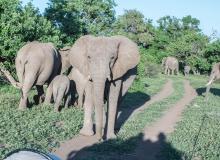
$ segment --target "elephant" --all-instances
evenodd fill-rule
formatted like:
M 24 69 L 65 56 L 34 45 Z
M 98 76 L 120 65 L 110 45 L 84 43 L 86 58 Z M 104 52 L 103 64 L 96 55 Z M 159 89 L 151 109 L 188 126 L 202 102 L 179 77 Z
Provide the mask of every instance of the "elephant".
M 70 86 L 70 80 L 67 76 L 63 75 L 57 75 L 51 82 L 47 89 L 45 101 L 45 105 L 46 104 L 50 103 L 52 95 L 55 103 L 54 109 L 57 113 L 59 111 L 59 107 L 61 104 L 63 98 L 64 98 L 65 106 L 64 104 L 65 108 L 67 108 L 71 99 Z
M 185 66 L 184 67 L 184 75 L 187 76 L 189 75 L 191 68 L 191 67 L 187 65 Z
M 85 88 L 89 80 L 90 79 L 86 77 L 75 67 L 73 67 L 70 72 L 68 76 L 71 81 L 72 79 L 75 83 L 76 91 L 78 96 L 77 99 L 77 104 L 79 107 L 83 107 L 83 101 Z
M 212 68 L 211 74 L 210 74 L 208 83 L 206 85 L 206 99 L 207 99 L 209 91 L 210 91 L 210 88 L 213 82 L 219 79 L 220 79 L 220 62 L 215 64 L 214 64 Z
M 63 66 L 62 65 L 61 57 L 63 56 L 57 51 L 52 43 L 42 43 L 38 41 L 32 41 L 34 42 L 29 42 L 22 47 L 18 52 L 16 57 L 15 62 L 16 71 L 20 85 L 21 93 L 22 95 L 20 100 L 19 109 L 22 110 L 26 109 L 28 105 L 28 93 L 33 86 L 37 86 L 36 87 L 38 94 L 34 97 L 35 101 L 40 102 L 42 102 L 44 98 L 44 94 L 43 85 L 46 83 L 50 83 L 55 76 L 59 74 Z
M 77 68 L 83 76 L 89 79 L 86 85 L 85 90 L 85 98 L 83 106 L 84 108 L 84 121 L 82 129 L 80 130 L 80 134 L 87 136 L 91 136 L 94 135 L 92 118 L 93 106 L 95 110 L 95 135 L 99 140 L 103 139 L 103 121 L 104 95 L 106 95 L 108 112 L 107 119 L 106 118 L 107 128 L 106 139 L 116 138 L 116 136 L 114 132 L 116 116 L 117 112 L 117 108 L 121 101 L 123 97 L 131 85 L 135 78 L 137 73 L 137 66 L 139 62 L 140 58 L 139 52 L 136 43 L 127 38 L 123 36 L 101 37 L 96 37 L 91 35 L 83 36 L 76 41 L 70 50 L 69 59 L 72 66 Z
M 69 61 L 69 52 L 71 47 L 69 46 L 67 46 L 61 49 L 59 49 L 59 52 L 61 56 L 62 66 L 61 74 L 62 74 L 66 71 L 68 71 L 71 67 L 71 65 Z
M 174 57 L 168 56 L 170 57 L 166 57 L 162 59 L 162 67 L 164 67 L 164 74 L 166 74 L 170 75 L 170 71 L 170 69 L 172 73 L 171 74 L 174 75 L 174 71 L 175 71 L 177 75 L 179 71 L 179 64 L 178 60 Z

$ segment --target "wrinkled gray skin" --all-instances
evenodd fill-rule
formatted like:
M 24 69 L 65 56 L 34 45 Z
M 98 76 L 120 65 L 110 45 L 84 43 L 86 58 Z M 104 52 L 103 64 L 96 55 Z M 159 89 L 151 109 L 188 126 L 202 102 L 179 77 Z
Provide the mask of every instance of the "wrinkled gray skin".
M 191 67 L 186 65 L 185 67 L 184 65 L 184 75 L 187 76 L 189 75 L 191 68 Z
M 167 58 L 163 58 L 162 61 L 162 66 L 164 69 L 164 74 L 170 75 L 170 70 L 171 72 L 171 73 L 173 76 L 175 71 L 177 75 L 179 71 L 179 64 L 178 60 L 174 57 L 165 57 Z
M 61 54 L 62 67 L 61 74 L 62 74 L 66 71 L 71 67 L 71 65 L 69 61 L 69 52 L 71 47 L 67 46 L 61 49 L 59 49 L 59 53 Z
M 76 87 L 76 91 L 78 95 L 77 102 L 77 106 L 82 107 L 83 107 L 83 99 L 85 88 L 88 82 L 89 78 L 85 77 L 76 67 L 73 67 L 71 70 L 71 71 L 68 76 L 71 81 L 72 79 L 75 83 Z
M 51 102 L 52 95 L 55 103 L 54 109 L 57 113 L 59 110 L 59 108 L 61 104 L 63 98 L 64 98 L 65 108 L 67 108 L 69 103 L 71 99 L 70 88 L 70 81 L 68 77 L 64 75 L 59 75 L 55 77 L 50 84 L 47 89 L 45 101 L 46 105 L 47 104 Z
M 107 133 L 106 138 L 108 139 L 116 137 L 114 131 L 117 107 L 121 99 L 125 94 L 135 78 L 137 69 L 137 65 L 140 59 L 137 45 L 126 37 L 121 36 L 107 37 L 103 37 L 83 36 L 77 40 L 73 46 L 70 51 L 70 62 L 72 66 L 77 68 L 85 77 L 90 79 L 87 84 L 85 90 L 84 113 L 84 122 L 83 127 L 80 132 L 83 135 L 90 136 L 94 134 L 93 129 L 93 125 L 92 118 L 93 106 L 95 109 L 96 131 L 96 135 L 98 139 L 102 139 L 103 133 L 103 118 L 104 98 L 104 94 L 106 91 L 108 110 L 107 121 Z
M 211 74 L 210 74 L 208 83 L 206 85 L 206 99 L 207 99 L 209 91 L 210 91 L 210 88 L 213 82 L 219 79 L 220 79 L 220 62 L 215 64 L 214 64 L 212 68 Z
M 52 43 L 43 43 L 36 41 L 32 41 L 34 42 L 29 42 L 25 45 L 19 50 L 15 61 L 16 71 L 18 78 L 19 81 L 21 85 L 21 90 L 22 94 L 19 106 L 19 110 L 20 108 L 22 110 L 27 108 L 28 104 L 28 93 L 30 89 L 34 86 L 36 86 L 38 94 L 34 97 L 35 101 L 38 102 L 42 102 L 44 98 L 44 93 L 43 86 L 46 82 L 47 83 L 49 84 L 54 77 L 59 74 L 60 74 L 61 68 L 62 67 L 61 58 L 63 55 L 58 52 L 57 51 Z

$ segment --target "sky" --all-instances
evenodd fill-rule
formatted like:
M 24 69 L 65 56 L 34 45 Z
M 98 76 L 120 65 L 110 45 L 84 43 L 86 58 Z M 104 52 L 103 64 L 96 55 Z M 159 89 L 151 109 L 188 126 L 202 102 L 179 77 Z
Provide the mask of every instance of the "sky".
M 157 21 L 160 17 L 168 15 L 177 17 L 178 18 L 182 18 L 183 16 L 190 15 L 200 20 L 200 27 L 205 34 L 210 35 L 214 30 L 218 32 L 218 37 L 220 37 L 220 0 L 115 0 L 117 7 L 115 8 L 116 12 L 116 15 L 120 15 L 124 13 L 124 10 L 129 9 L 136 9 L 144 14 L 146 18 L 152 19 L 155 24 L 156 24 L 156 19 Z M 47 6 L 48 0 L 33 0 L 34 5 L 39 8 L 42 13 Z M 31 0 L 20 0 L 25 4 Z

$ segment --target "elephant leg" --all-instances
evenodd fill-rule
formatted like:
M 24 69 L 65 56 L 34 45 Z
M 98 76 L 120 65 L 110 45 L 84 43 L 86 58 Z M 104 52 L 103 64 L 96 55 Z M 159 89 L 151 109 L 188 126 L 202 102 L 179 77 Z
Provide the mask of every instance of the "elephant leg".
M 168 75 L 170 75 L 170 69 L 168 69 L 167 72 Z
M 179 72 L 179 67 L 177 67 L 176 69 L 176 73 L 178 76 Z M 187 72 L 187 74 L 188 74 L 188 73 Z
M 65 108 L 68 108 L 71 98 L 71 94 L 68 94 L 65 100 Z
M 107 135 L 106 134 L 107 139 L 117 138 L 116 137 L 116 136 L 114 132 L 116 116 L 117 108 L 118 104 L 119 96 L 121 90 L 122 80 L 118 80 L 116 81 L 112 83 L 111 83 L 109 92 L 108 103 L 108 114 Z
M 58 90 L 57 93 L 54 93 L 54 97 L 56 97 L 55 100 L 54 111 L 57 112 L 59 111 L 59 108 L 61 104 L 62 100 L 64 96 L 64 92 Z
M 35 77 L 31 76 L 29 77 L 31 78 L 25 78 L 23 83 L 22 90 L 21 88 L 22 95 L 20 100 L 19 109 L 22 110 L 26 109 L 28 105 L 28 93 L 29 91 L 32 87 L 34 83 L 35 79 Z
M 170 74 L 174 75 L 174 69 L 171 70 L 172 73 Z
M 205 100 L 208 100 L 208 96 L 211 86 L 211 84 L 206 87 Z
M 167 72 L 167 67 L 165 67 L 164 73 L 166 76 Z
M 38 86 L 36 86 L 38 94 L 37 97 L 37 101 L 38 103 L 42 103 L 43 102 L 45 98 L 43 86 L 36 85 Z
M 94 135 L 93 127 L 92 116 L 93 108 L 92 91 L 92 87 L 90 82 L 86 87 L 85 90 L 85 99 L 83 109 L 84 107 L 84 120 L 83 127 L 80 131 L 80 134 L 87 136 L 91 136 Z
M 137 69 L 135 66 L 135 68 L 129 71 L 128 72 L 123 78 L 122 87 L 121 97 L 125 97 L 124 96 L 127 92 L 130 87 L 135 79 L 135 78 L 137 74 Z
M 47 104 L 51 103 L 51 100 L 53 92 L 52 88 L 53 86 L 51 82 L 47 89 L 46 93 L 45 102 L 43 103 Z
M 83 97 L 84 89 L 80 88 L 79 87 L 77 93 L 78 91 L 78 106 L 81 107 L 83 106 Z M 81 87 L 81 86 L 80 85 L 80 87 Z

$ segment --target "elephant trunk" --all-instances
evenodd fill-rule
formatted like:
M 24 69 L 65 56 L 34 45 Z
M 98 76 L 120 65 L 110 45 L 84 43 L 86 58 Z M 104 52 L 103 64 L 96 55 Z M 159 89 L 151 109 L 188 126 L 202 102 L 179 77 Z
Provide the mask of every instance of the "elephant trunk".
M 98 78 L 93 78 L 93 96 L 95 97 L 93 97 L 95 109 L 95 113 L 96 127 L 96 135 L 98 139 L 102 139 L 103 120 L 103 116 L 104 100 L 104 91 L 105 87 L 106 77 L 100 77 Z
M 215 78 L 216 77 L 211 75 L 209 79 L 209 81 L 206 85 L 206 99 L 208 96 L 208 94 L 210 90 L 211 85 L 213 82 Z

